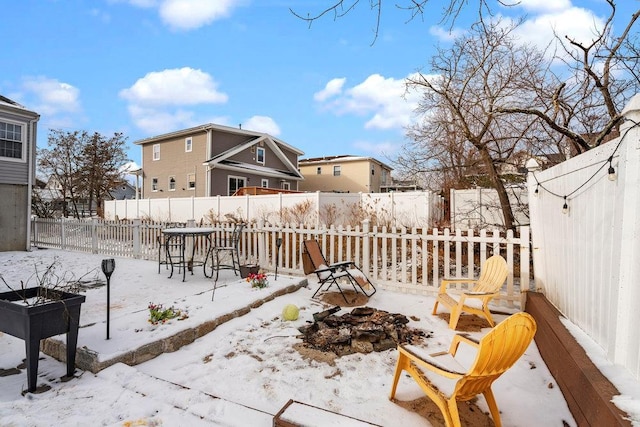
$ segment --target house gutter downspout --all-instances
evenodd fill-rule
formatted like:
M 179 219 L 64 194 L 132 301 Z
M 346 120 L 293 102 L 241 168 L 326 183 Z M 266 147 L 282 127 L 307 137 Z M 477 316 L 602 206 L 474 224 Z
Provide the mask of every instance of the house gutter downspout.
M 29 145 L 29 154 L 28 158 L 29 164 L 28 182 L 27 186 L 28 190 L 27 218 L 26 249 L 27 251 L 31 251 L 31 215 L 33 177 L 35 176 L 35 153 L 37 145 L 37 139 L 35 123 L 39 120 L 39 116 L 35 119 L 29 120 L 29 132 L 30 136 Z

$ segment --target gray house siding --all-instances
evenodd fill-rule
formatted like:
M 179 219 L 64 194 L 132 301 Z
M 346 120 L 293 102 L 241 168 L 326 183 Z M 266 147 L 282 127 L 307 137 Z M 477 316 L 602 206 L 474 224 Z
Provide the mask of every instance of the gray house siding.
M 22 106 L 0 95 L 0 122 L 20 125 L 24 131 L 22 158 L 10 159 L 0 156 L 0 198 L 3 202 L 0 212 L 0 232 L 2 236 L 0 240 L 0 251 L 21 251 L 30 249 L 30 238 L 31 190 L 35 177 L 35 154 L 38 114 L 28 110 Z
M 27 185 L 29 180 L 29 173 L 30 169 L 29 164 L 29 160 L 32 148 L 28 141 L 35 140 L 32 137 L 28 118 L 7 112 L 2 110 L 2 104 L 0 104 L 0 121 L 5 120 L 9 122 L 18 122 L 26 128 L 26 137 L 27 139 L 25 157 L 22 162 L 18 160 L 12 161 L 4 160 L 0 156 L 0 183 L 13 184 L 18 184 Z

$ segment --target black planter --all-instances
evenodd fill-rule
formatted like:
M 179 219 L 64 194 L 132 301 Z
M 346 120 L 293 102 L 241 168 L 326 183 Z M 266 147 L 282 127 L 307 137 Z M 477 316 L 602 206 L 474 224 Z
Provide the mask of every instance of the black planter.
M 257 274 L 259 271 L 259 266 L 257 265 L 240 265 L 240 274 L 241 278 L 246 278 L 251 274 Z
M 25 341 L 27 365 L 28 391 L 32 392 L 36 391 L 40 340 L 65 333 L 66 333 L 66 351 L 67 377 L 73 376 L 75 369 L 75 362 L 79 323 L 81 305 L 85 300 L 86 296 L 42 287 L 35 287 L 0 293 L 0 331 L 21 339 Z M 45 303 L 29 306 L 22 304 L 22 300 L 39 296 L 46 297 Z

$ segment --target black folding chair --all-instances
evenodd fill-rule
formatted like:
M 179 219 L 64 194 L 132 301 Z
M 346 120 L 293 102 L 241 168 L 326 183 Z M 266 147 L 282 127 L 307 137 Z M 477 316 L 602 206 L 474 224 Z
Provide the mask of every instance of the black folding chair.
M 213 270 L 215 270 L 215 274 L 214 287 L 212 297 L 212 301 L 214 296 L 219 274 L 219 270 L 224 269 L 232 269 L 237 277 L 240 266 L 239 247 L 240 238 L 243 230 L 246 226 L 246 223 L 236 223 L 230 237 L 223 236 L 219 239 L 215 239 L 213 248 L 211 252 L 211 278 L 213 275 Z M 221 264 L 221 254 L 223 257 L 225 253 L 229 254 L 231 258 L 231 264 Z
M 345 301 L 349 303 L 340 285 L 339 281 L 348 281 L 353 287 L 356 292 L 361 292 L 368 297 L 371 297 L 377 290 L 373 284 L 357 265 L 351 261 L 347 261 L 329 264 L 323 255 L 317 240 L 307 240 L 303 242 L 303 263 L 306 264 L 305 274 L 314 273 L 318 276 L 319 286 L 312 296 L 312 298 L 326 285 L 325 293 L 331 286 L 335 285 L 338 289 Z M 367 292 L 364 288 L 369 288 L 373 290 L 372 292 Z

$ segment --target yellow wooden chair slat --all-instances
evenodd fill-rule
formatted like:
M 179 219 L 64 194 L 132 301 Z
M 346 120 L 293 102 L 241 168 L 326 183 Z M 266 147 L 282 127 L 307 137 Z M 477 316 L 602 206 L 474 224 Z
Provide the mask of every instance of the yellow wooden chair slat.
M 505 259 L 498 255 L 494 255 L 486 260 L 481 269 L 481 273 L 478 279 L 443 279 L 433 308 L 432 314 L 436 314 L 440 303 L 451 311 L 449 326 L 452 329 L 456 329 L 460 315 L 465 312 L 477 315 L 485 318 L 493 328 L 495 324 L 492 318 L 488 305 L 491 300 L 497 296 L 508 275 L 508 267 Z M 466 284 L 474 285 L 470 290 L 455 293 L 451 291 L 450 285 Z
M 498 407 L 491 388 L 493 382 L 514 365 L 526 350 L 534 337 L 537 327 L 532 315 L 522 312 L 513 315 L 501 322 L 478 342 L 461 335 L 455 335 L 449 350 L 425 356 L 412 346 L 406 345 L 398 346 L 398 358 L 389 399 L 394 399 L 402 371 L 407 372 L 418 384 L 425 393 L 438 407 L 442 413 L 447 426 L 461 426 L 458 410 L 457 402 L 470 400 L 479 394 L 483 395 L 489 407 L 491 415 L 496 426 L 501 427 L 501 422 Z M 438 358 L 446 356 L 455 357 L 460 343 L 469 344 L 477 348 L 475 360 L 466 372 L 455 371 L 438 364 Z M 449 379 L 453 382 L 451 387 L 437 387 L 434 383 L 438 376 Z

